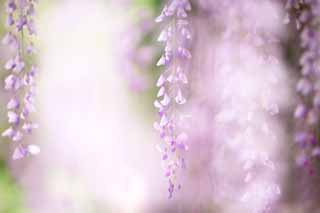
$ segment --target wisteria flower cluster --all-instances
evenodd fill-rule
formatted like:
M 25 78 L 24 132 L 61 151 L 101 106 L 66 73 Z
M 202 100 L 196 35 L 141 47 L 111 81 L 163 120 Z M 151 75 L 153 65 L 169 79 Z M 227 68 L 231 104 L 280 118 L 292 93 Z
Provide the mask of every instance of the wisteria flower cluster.
M 4 68 L 8 73 L 4 81 L 4 88 L 10 95 L 10 99 L 7 104 L 7 108 L 8 122 L 11 126 L 3 132 L 2 136 L 10 139 L 14 143 L 15 147 L 12 158 L 15 159 L 21 159 L 28 155 L 34 155 L 39 153 L 40 151 L 39 147 L 35 145 L 26 145 L 22 142 L 25 135 L 30 134 L 38 125 L 30 120 L 30 113 L 35 111 L 34 101 L 35 91 L 35 78 L 38 72 L 38 68 L 34 65 L 30 63 L 34 49 L 33 44 L 30 40 L 36 34 L 34 22 L 36 0 L 8 0 L 6 6 L 8 31 L 2 41 L 3 44 L 8 46 L 15 51 L 13 56 L 5 63 Z
M 317 17 L 320 15 L 320 2 L 315 0 L 297 1 L 291 0 L 287 2 L 287 8 L 291 13 L 296 23 L 296 26 L 300 34 L 300 46 L 303 50 L 299 63 L 301 67 L 301 76 L 297 84 L 296 89 L 300 96 L 300 101 L 295 110 L 294 117 L 296 121 L 297 131 L 295 137 L 295 141 L 302 149 L 302 153 L 297 159 L 297 163 L 310 169 L 309 171 L 313 174 L 313 168 L 311 167 L 311 163 L 316 157 L 320 156 L 320 147 L 318 143 L 319 137 L 319 133 L 317 130 L 319 124 L 320 96 L 320 91 L 319 70 L 318 66 L 319 60 L 319 33 L 317 29 L 319 25 Z
M 160 136 L 164 142 L 159 148 L 162 154 L 162 158 L 165 163 L 165 175 L 168 179 L 169 183 L 169 198 L 171 198 L 175 190 L 180 188 L 181 186 L 178 180 L 177 174 L 179 170 L 185 167 L 184 151 L 188 150 L 187 141 L 188 137 L 186 133 L 183 129 L 186 115 L 183 114 L 181 108 L 187 102 L 186 95 L 186 90 L 188 83 L 188 60 L 192 57 L 188 47 L 190 45 L 191 33 L 189 25 L 187 12 L 191 11 L 191 3 L 187 0 L 171 0 L 164 8 L 160 15 L 154 20 L 158 23 L 165 22 L 168 24 L 160 34 L 158 41 L 165 43 L 165 51 L 157 63 L 157 66 L 164 66 L 165 70 L 161 74 L 157 82 L 159 89 L 154 105 L 159 111 L 160 120 L 153 125 L 160 132 Z

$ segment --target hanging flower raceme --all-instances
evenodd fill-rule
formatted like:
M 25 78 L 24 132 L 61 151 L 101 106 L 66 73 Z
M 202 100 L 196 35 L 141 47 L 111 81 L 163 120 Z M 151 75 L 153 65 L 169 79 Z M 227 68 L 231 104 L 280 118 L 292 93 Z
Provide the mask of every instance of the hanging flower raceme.
M 169 199 L 175 191 L 181 187 L 179 182 L 177 173 L 185 166 L 184 152 L 188 149 L 187 142 L 188 137 L 184 130 L 186 116 L 182 111 L 183 106 L 186 102 L 188 80 L 187 73 L 189 67 L 188 63 L 192 56 L 188 48 L 190 44 L 191 36 L 187 12 L 191 11 L 191 6 L 188 0 L 171 0 L 164 8 L 160 16 L 155 19 L 156 23 L 166 23 L 166 26 L 160 34 L 158 41 L 165 44 L 165 48 L 164 53 L 157 62 L 157 66 L 165 66 L 164 70 L 161 74 L 157 82 L 159 89 L 157 96 L 157 100 L 153 103 L 159 112 L 160 120 L 153 125 L 160 132 L 160 136 L 163 142 L 159 147 L 165 167 L 165 175 L 168 179 L 169 183 Z
M 37 67 L 29 62 L 34 52 L 33 47 L 32 38 L 36 33 L 34 23 L 35 8 L 36 0 L 8 0 L 6 6 L 8 31 L 2 41 L 3 44 L 14 50 L 14 55 L 5 63 L 4 67 L 8 74 L 5 78 L 4 83 L 4 88 L 10 95 L 10 99 L 7 104 L 9 128 L 2 132 L 2 136 L 11 139 L 16 147 L 13 153 L 13 159 L 19 159 L 29 155 L 34 155 L 39 153 L 39 148 L 35 145 L 27 145 L 22 142 L 24 136 L 31 133 L 33 129 L 37 128 L 39 126 L 30 120 L 30 113 L 35 111 L 34 103 L 35 87 L 35 83 L 34 79 L 38 71 Z
M 287 3 L 287 7 L 295 17 L 296 26 L 300 33 L 300 45 L 303 51 L 299 61 L 301 68 L 301 76 L 297 84 L 296 89 L 300 96 L 300 102 L 297 106 L 294 113 L 294 117 L 296 120 L 297 131 L 295 137 L 295 141 L 302 149 L 302 153 L 297 159 L 297 163 L 304 166 L 309 167 L 311 163 L 315 158 L 320 156 L 319 132 L 317 131 L 319 123 L 320 103 L 320 83 L 318 63 L 319 63 L 319 31 L 316 29 L 319 27 L 318 18 L 320 14 L 320 2 L 316 0 L 304 0 L 306 1 L 289 0 Z M 310 167 L 311 168 L 310 172 L 312 172 L 314 168 Z

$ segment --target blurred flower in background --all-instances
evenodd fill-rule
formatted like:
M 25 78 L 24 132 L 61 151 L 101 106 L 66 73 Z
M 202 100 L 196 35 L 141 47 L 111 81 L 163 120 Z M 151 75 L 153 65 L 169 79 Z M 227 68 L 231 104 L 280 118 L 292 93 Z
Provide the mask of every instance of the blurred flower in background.
M 318 173 L 311 175 L 303 168 L 296 165 L 296 148 L 293 142 L 293 109 L 297 101 L 295 97 L 295 85 L 298 75 L 298 61 L 300 50 L 297 46 L 299 36 L 296 32 L 294 24 L 285 25 L 285 5 L 283 1 L 268 0 L 257 2 L 253 0 L 225 1 L 198 0 L 191 1 L 192 9 L 189 15 L 190 29 L 193 37 L 190 49 L 192 57 L 188 66 L 188 99 L 182 111 L 186 117 L 185 128 L 188 150 L 185 154 L 186 167 L 179 176 L 182 187 L 169 199 L 165 171 L 166 167 L 156 146 L 164 143 L 152 126 L 158 113 L 153 104 L 158 92 L 156 86 L 162 71 L 156 65 L 163 51 L 157 40 L 163 27 L 156 24 L 154 20 L 161 12 L 166 2 L 159 0 L 123 0 L 119 1 L 89 0 L 71 0 L 49 1 L 41 0 L 38 5 L 35 20 L 38 30 L 36 50 L 41 72 L 37 80 L 37 94 L 35 120 L 39 121 L 39 128 L 26 142 L 42 146 L 40 155 L 13 162 L 10 155 L 15 148 L 6 138 L 1 138 L 0 185 L 0 213 L 44 213 L 58 212 L 65 213 L 113 212 L 148 213 L 192 212 L 199 213 L 213 212 L 222 213 L 280 212 L 284 213 L 319 212 L 320 179 Z M 7 129 L 6 102 L 11 95 L 0 89 L 0 131 Z M 9 55 L 7 47 L 0 46 L 0 55 L 2 67 L 1 79 L 5 78 L 4 64 Z M 0 27 L 0 36 L 6 35 L 3 23 Z M 1 22 L 5 23 L 5 14 L 0 12 Z M 5 2 L 1 0 L 1 11 L 5 10 Z

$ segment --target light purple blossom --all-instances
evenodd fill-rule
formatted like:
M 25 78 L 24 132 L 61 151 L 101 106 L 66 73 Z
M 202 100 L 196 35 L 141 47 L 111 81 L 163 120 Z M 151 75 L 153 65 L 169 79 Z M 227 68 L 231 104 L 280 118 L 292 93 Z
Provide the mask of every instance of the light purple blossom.
M 36 155 L 40 153 L 40 148 L 38 146 L 34 145 L 29 145 L 26 147 L 23 145 L 18 145 L 15 149 L 13 155 L 13 157 L 11 157 L 15 160 L 18 160 L 23 158 L 29 155 Z
M 294 113 L 294 117 L 297 119 L 300 119 L 305 117 L 307 113 L 307 109 L 304 104 L 301 104 L 297 106 Z
M 20 104 L 20 102 L 18 98 L 14 97 L 11 99 L 10 100 L 7 105 L 7 109 L 10 110 L 14 109 L 17 110 L 19 108 Z
M 15 112 L 11 111 L 9 111 L 8 114 L 8 123 L 16 125 L 19 125 L 19 121 L 20 121 L 19 115 Z
M 7 70 L 11 70 L 16 66 L 15 61 L 14 59 L 11 59 L 8 61 L 7 62 L 5 65 L 5 69 Z
M 9 127 L 9 128 L 5 130 L 2 134 L 2 137 L 6 137 L 11 138 L 14 136 L 15 132 L 13 128 L 11 127 Z
M 191 34 L 189 27 L 188 16 L 187 12 L 191 10 L 191 6 L 188 0 L 171 0 L 165 5 L 163 10 L 160 15 L 155 20 L 157 23 L 166 22 L 167 26 L 159 34 L 158 41 L 164 44 L 165 47 L 163 55 L 159 59 L 156 66 L 164 66 L 164 70 L 160 75 L 156 85 L 159 89 L 157 95 L 157 99 L 154 104 L 158 111 L 160 117 L 159 121 L 154 124 L 155 129 L 159 130 L 160 136 L 163 140 L 163 144 L 159 149 L 162 154 L 162 160 L 166 162 L 165 176 L 168 178 L 169 184 L 168 190 L 170 199 L 174 192 L 181 187 L 179 181 L 178 172 L 185 167 L 184 152 L 188 150 L 187 140 L 188 136 L 185 132 L 181 119 L 182 113 L 180 109 L 187 101 L 187 93 L 186 89 L 188 82 L 187 74 L 188 70 L 188 62 L 192 57 L 191 53 L 189 49 L 190 44 Z
M 313 154 L 314 147 L 317 145 L 319 139 L 317 136 L 316 130 L 319 125 L 320 96 L 319 95 L 320 89 L 318 85 L 320 81 L 318 72 L 319 72 L 318 64 L 319 56 L 319 34 L 317 29 L 319 26 L 317 19 L 319 14 L 320 2 L 315 0 L 302 1 L 294 0 L 288 0 L 286 6 L 289 12 L 295 18 L 296 26 L 300 33 L 300 45 L 303 50 L 299 61 L 301 68 L 301 78 L 297 83 L 296 89 L 300 96 L 300 102 L 295 110 L 294 115 L 296 122 L 296 127 L 297 131 L 295 139 L 296 143 L 298 143 L 302 149 L 303 155 L 305 160 L 303 164 L 301 159 L 297 161 L 299 165 L 310 166 L 311 158 L 318 155 Z
M 26 157 L 28 152 L 27 153 L 27 149 L 20 145 L 17 147 L 16 147 L 13 153 L 13 157 L 12 155 L 13 160 L 18 160 L 23 158 Z
M 304 78 L 300 79 L 297 85 L 297 91 L 303 95 L 304 96 L 305 96 L 309 95 L 312 91 L 312 85 L 310 81 L 307 79 Z
M 7 104 L 8 114 L 8 122 L 11 126 L 2 133 L 2 136 L 10 139 L 14 142 L 19 142 L 20 145 L 16 148 L 13 154 L 13 159 L 19 159 L 31 154 L 33 155 L 39 153 L 39 148 L 34 145 L 30 145 L 26 146 L 21 142 L 24 137 L 24 133 L 30 134 L 32 130 L 38 128 L 38 125 L 32 122 L 29 117 L 30 113 L 35 111 L 34 100 L 35 92 L 35 77 L 38 72 L 36 66 L 31 64 L 26 64 L 26 54 L 30 54 L 34 53 L 33 43 L 26 39 L 35 35 L 34 17 L 36 0 L 8 0 L 6 7 L 8 32 L 7 33 L 2 40 L 3 44 L 12 47 L 15 51 L 14 55 L 4 64 L 4 68 L 10 73 L 4 78 L 4 89 L 10 92 L 12 96 Z M 25 31 L 28 32 L 28 37 L 24 36 Z
M 30 134 L 31 133 L 33 129 L 37 129 L 38 128 L 38 124 L 32 123 L 24 123 L 22 127 L 22 128 L 25 132 Z
M 14 46 L 17 46 L 17 39 L 15 35 L 10 32 L 8 32 L 4 37 L 2 40 L 2 44 L 7 45 L 13 45 L 14 43 Z
M 16 90 L 20 89 L 21 85 L 21 83 L 20 78 L 15 75 L 11 74 L 5 78 L 5 90 L 12 90 L 16 91 Z
M 17 130 L 13 136 L 12 139 L 13 142 L 19 142 L 23 139 L 23 135 L 21 131 Z
M 6 12 L 10 14 L 11 14 L 17 10 L 17 6 L 14 0 L 9 0 L 7 4 Z

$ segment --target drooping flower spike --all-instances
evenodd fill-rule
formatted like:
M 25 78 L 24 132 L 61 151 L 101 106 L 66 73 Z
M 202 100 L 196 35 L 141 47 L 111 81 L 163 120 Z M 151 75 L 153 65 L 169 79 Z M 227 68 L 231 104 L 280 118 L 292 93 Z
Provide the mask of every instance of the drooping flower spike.
M 159 35 L 158 41 L 164 43 L 165 49 L 163 54 L 157 63 L 157 66 L 163 66 L 164 70 L 161 74 L 157 82 L 157 86 L 159 90 L 157 94 L 157 99 L 153 105 L 158 109 L 160 120 L 154 124 L 155 129 L 159 131 L 160 136 L 163 141 L 158 147 L 165 165 L 165 175 L 168 179 L 169 185 L 169 198 L 171 198 L 174 192 L 181 187 L 178 178 L 178 172 L 185 167 L 184 152 L 188 150 L 187 140 L 188 136 L 184 130 L 185 115 L 182 111 L 183 106 L 187 101 L 188 71 L 189 65 L 189 61 L 192 57 L 189 49 L 191 38 L 191 33 L 188 18 L 188 13 L 191 9 L 191 3 L 187 0 L 170 0 L 164 8 L 160 15 L 154 20 L 158 23 L 166 23 L 165 27 Z
M 13 159 L 20 159 L 30 155 L 38 154 L 40 151 L 39 147 L 35 145 L 27 145 L 22 142 L 26 134 L 30 134 L 32 130 L 38 128 L 38 125 L 30 120 L 30 113 L 35 111 L 34 103 L 35 87 L 35 78 L 38 72 L 38 68 L 34 65 L 30 63 L 31 57 L 34 52 L 33 47 L 32 38 L 36 33 L 34 22 L 36 0 L 8 0 L 6 4 L 7 20 L 6 22 L 8 31 L 2 40 L 3 44 L 14 50 L 14 54 L 4 65 L 7 75 L 4 80 L 4 89 L 10 94 L 10 98 L 7 104 L 9 128 L 2 132 L 2 136 L 10 139 L 14 143 L 15 149 L 12 156 Z
M 297 130 L 295 136 L 295 141 L 301 148 L 301 153 L 297 160 L 298 164 L 309 168 L 312 174 L 314 168 L 310 167 L 311 163 L 315 158 L 320 156 L 319 131 L 317 131 L 319 123 L 320 103 L 320 80 L 318 64 L 320 59 L 319 54 L 319 49 L 320 45 L 319 38 L 319 33 L 317 29 L 319 27 L 318 18 L 320 14 L 320 2 L 316 0 L 304 0 L 306 1 L 289 0 L 286 5 L 288 9 L 293 17 L 295 22 L 300 34 L 300 46 L 303 51 L 299 62 L 301 69 L 301 76 L 297 84 L 296 89 L 300 96 L 300 101 L 294 112 L 294 116 L 296 123 Z

